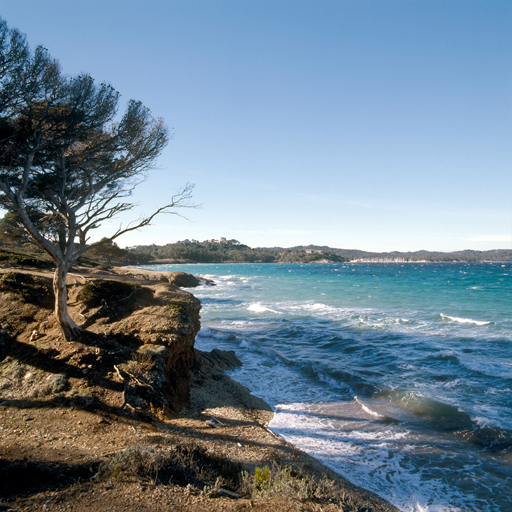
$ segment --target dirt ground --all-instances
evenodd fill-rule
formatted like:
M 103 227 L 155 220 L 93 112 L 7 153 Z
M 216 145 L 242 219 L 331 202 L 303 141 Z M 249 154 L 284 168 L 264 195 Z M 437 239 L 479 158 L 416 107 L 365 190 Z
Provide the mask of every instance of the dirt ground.
M 170 511 L 230 511 L 234 510 L 283 511 L 394 511 L 398 510 L 378 497 L 351 484 L 266 429 L 273 414 L 269 406 L 222 372 L 236 359 L 232 354 L 220 352 L 214 357 L 197 353 L 188 403 L 176 417 L 170 417 L 129 404 L 124 373 L 115 370 L 139 348 L 134 341 L 97 332 L 95 338 L 69 343 L 62 338 L 51 312 L 52 302 L 43 300 L 50 273 L 29 269 L 31 288 L 22 296 L 11 291 L 0 291 L 0 510 L 54 511 Z M 315 497 L 289 493 L 252 494 L 241 476 L 244 471 L 249 475 L 266 466 L 277 472 L 290 465 L 300 473 L 288 472 L 293 483 L 323 481 L 328 493 L 317 492 Z M 69 282 L 81 285 L 89 279 L 114 278 L 151 286 L 166 279 L 165 275 L 121 269 L 113 272 L 76 269 Z M 77 295 L 70 292 L 71 313 L 78 319 L 80 309 L 73 310 Z M 135 374 L 129 373 L 136 383 L 142 384 Z M 4 274 L 14 269 L 0 269 Z

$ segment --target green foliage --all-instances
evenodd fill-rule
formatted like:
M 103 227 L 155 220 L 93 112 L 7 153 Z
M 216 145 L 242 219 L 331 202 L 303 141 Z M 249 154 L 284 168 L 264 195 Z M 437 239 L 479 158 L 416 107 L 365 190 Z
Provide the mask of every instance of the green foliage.
M 320 478 L 312 477 L 305 475 L 288 464 L 283 469 L 279 466 L 256 468 L 253 475 L 245 471 L 241 474 L 240 493 L 252 498 L 267 498 L 283 496 L 305 502 L 321 504 L 333 504 L 337 506 L 336 510 L 347 512 L 368 512 L 367 503 L 363 503 L 344 491 L 340 483 L 324 475 Z
M 330 255 L 333 254 L 341 258 L 345 261 L 361 260 L 371 262 L 393 262 L 391 261 L 403 262 L 425 261 L 432 262 L 457 262 L 461 261 L 468 262 L 501 261 L 512 261 L 512 250 L 504 249 L 484 251 L 467 250 L 451 252 L 434 252 L 422 250 L 413 252 L 402 252 L 396 251 L 381 253 L 364 251 L 333 248 L 322 246 L 308 245 L 310 246 L 297 246 L 290 249 L 299 251 L 310 250 L 322 251 L 326 258 L 331 259 Z M 281 248 L 272 248 L 272 250 L 278 252 L 284 250 Z
M 109 265 L 111 265 L 115 262 L 122 262 L 128 255 L 128 251 L 124 249 L 118 247 L 118 245 L 110 239 L 104 237 L 98 244 L 93 246 L 93 248 L 89 249 L 88 254 L 89 258 L 94 258 Z
M 270 474 L 270 470 L 268 466 L 261 468 L 257 467 L 255 470 L 254 481 L 253 487 L 256 494 L 263 493 L 261 494 L 268 492 L 271 482 Z
M 177 317 L 181 319 L 186 320 L 188 319 L 188 314 L 187 310 L 183 304 L 179 302 L 174 302 L 170 303 L 165 306 L 165 310 L 169 312 L 173 317 Z
M 14 272 L 9 272 L 4 274 L 0 279 L 0 291 L 6 292 L 10 292 L 22 298 L 27 302 L 34 304 L 38 306 L 50 309 L 53 307 L 53 291 L 50 279 Z M 31 317 L 32 313 L 26 316 Z
M 187 240 L 161 246 L 152 245 L 148 246 L 139 246 L 131 248 L 132 253 L 148 255 L 156 259 L 169 259 L 186 262 L 203 263 L 222 263 L 226 262 L 241 263 L 255 263 L 259 262 L 266 263 L 291 262 L 308 263 L 328 259 L 332 261 L 344 261 L 344 259 L 332 253 L 326 254 L 322 252 L 310 252 L 295 250 L 285 250 L 277 251 L 261 248 L 251 248 L 235 240 L 217 241 L 208 241 Z
M 404 253 L 400 252 L 377 253 L 357 250 L 338 249 L 325 246 L 298 246 L 287 249 L 279 247 L 269 248 L 251 248 L 235 240 L 200 242 L 196 240 L 187 240 L 161 246 L 154 245 L 131 247 L 130 254 L 144 255 L 156 259 L 168 259 L 188 263 L 223 263 L 227 262 L 242 263 L 309 263 L 327 260 L 333 262 L 348 262 L 355 259 L 394 261 L 427 261 L 438 262 L 471 261 L 512 261 L 512 250 L 472 251 L 471 250 L 448 253 L 421 251 Z
M 303 475 L 288 465 L 283 469 L 275 466 L 272 470 L 267 466 L 261 468 L 257 467 L 253 476 L 244 471 L 242 478 L 244 491 L 249 493 L 251 497 L 257 498 L 262 497 L 283 496 L 289 496 L 303 499 L 312 498 L 314 494 L 311 488 L 311 478 Z
M 28 246 L 36 250 L 40 249 L 25 228 L 17 212 L 13 211 L 8 211 L 0 221 L 0 241 L 4 244 L 19 247 Z M 55 239 L 57 235 L 57 222 L 49 215 L 35 209 L 28 207 L 26 212 L 31 221 L 44 236 L 49 239 Z M 5 207 L 10 208 L 7 203 Z
M 0 264 L 14 265 L 29 266 L 34 266 L 42 268 L 47 268 L 53 266 L 53 262 L 52 262 L 46 257 L 42 257 L 34 255 L 19 252 L 0 249 Z
M 19 225 L 18 217 L 15 213 L 9 212 L 0 220 L 0 240 L 5 244 L 19 244 L 27 239 L 28 235 L 23 227 Z

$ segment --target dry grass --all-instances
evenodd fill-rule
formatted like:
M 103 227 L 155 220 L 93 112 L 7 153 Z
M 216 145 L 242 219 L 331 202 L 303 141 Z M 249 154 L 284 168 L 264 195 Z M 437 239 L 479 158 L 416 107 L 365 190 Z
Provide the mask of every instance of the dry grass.
M 330 504 L 335 505 L 338 510 L 345 512 L 365 512 L 366 507 L 356 504 L 351 496 L 345 492 L 337 482 L 328 478 L 324 475 L 320 478 L 308 476 L 288 465 L 283 468 L 275 464 L 271 469 L 267 466 L 256 468 L 254 474 L 243 472 L 241 476 L 241 482 L 239 490 L 242 495 L 252 498 L 262 498 L 285 497 L 296 499 L 302 503 L 311 502 L 321 505 Z
M 328 505 L 341 512 L 366 512 L 370 510 L 360 503 L 356 503 L 352 496 L 344 491 L 340 484 L 324 475 L 320 478 L 309 476 L 289 465 L 282 467 L 278 465 L 257 467 L 253 473 L 242 471 L 240 466 L 220 457 L 210 455 L 202 448 L 196 445 L 187 445 L 167 447 L 154 447 L 136 444 L 114 454 L 109 461 L 101 467 L 96 478 L 118 482 L 141 480 L 155 484 L 165 484 L 176 483 L 182 486 L 186 486 L 193 492 L 212 497 L 222 494 L 222 489 L 227 489 L 241 496 L 252 499 L 285 497 L 304 504 L 323 506 Z

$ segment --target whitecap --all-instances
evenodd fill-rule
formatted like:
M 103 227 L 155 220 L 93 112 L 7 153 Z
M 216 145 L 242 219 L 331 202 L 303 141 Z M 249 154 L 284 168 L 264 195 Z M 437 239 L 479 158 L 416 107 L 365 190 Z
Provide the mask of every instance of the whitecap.
M 355 403 L 357 403 L 364 411 L 372 416 L 373 416 L 380 419 L 386 419 L 387 417 L 388 416 L 382 414 L 377 411 L 372 409 L 359 400 L 357 396 L 355 396 L 354 399 Z
M 456 317 L 449 316 L 441 313 L 440 315 L 443 319 L 447 319 L 453 322 L 465 324 L 471 324 L 480 326 L 492 324 L 492 322 L 490 321 L 482 321 L 464 318 Z
M 281 314 L 281 313 L 268 307 L 259 302 L 256 303 L 251 303 L 247 308 L 248 311 L 251 311 L 257 313 L 269 312 L 277 314 Z
M 479 427 L 484 428 L 491 428 L 500 427 L 502 426 L 498 423 L 488 418 L 480 416 L 474 416 L 476 417 L 471 417 L 471 420 L 476 423 Z

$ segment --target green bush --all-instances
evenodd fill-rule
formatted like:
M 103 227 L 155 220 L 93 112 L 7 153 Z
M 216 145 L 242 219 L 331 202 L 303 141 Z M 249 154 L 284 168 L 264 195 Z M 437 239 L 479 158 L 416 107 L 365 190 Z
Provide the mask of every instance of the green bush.
M 356 499 L 350 494 L 346 493 L 340 483 L 324 475 L 320 478 L 310 477 L 288 465 L 283 468 L 279 466 L 256 468 L 254 474 L 243 471 L 241 477 L 240 492 L 244 495 L 251 498 L 267 498 L 283 496 L 301 501 L 322 504 L 335 504 L 342 512 L 370 512 L 367 504 Z
M 142 287 L 136 283 L 107 280 L 88 281 L 79 294 L 78 299 L 84 302 L 88 308 L 92 308 L 99 307 L 105 304 L 110 305 L 131 299 L 132 304 L 136 299 L 147 298 L 152 296 L 151 290 Z
M 44 268 L 53 266 L 53 262 L 47 259 L 35 256 L 17 252 L 0 249 L 0 262 L 8 265 L 33 266 Z
M 54 297 L 52 283 L 51 279 L 15 272 L 9 272 L 4 274 L 0 279 L 0 291 L 9 292 L 20 297 L 27 302 L 42 307 L 50 309 L 53 307 Z
M 165 310 L 169 312 L 170 313 L 172 317 L 176 317 L 181 319 L 185 321 L 188 320 L 188 313 L 186 308 L 182 303 L 178 302 L 171 302 L 165 306 Z

